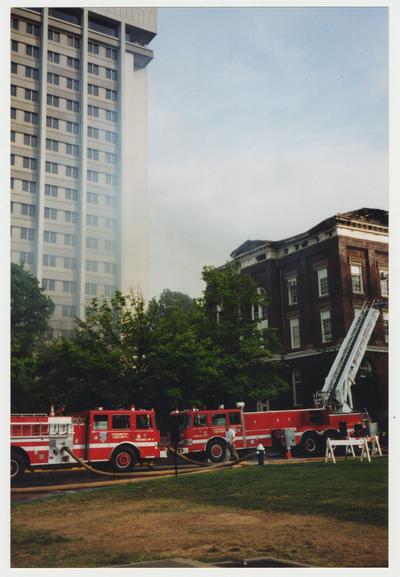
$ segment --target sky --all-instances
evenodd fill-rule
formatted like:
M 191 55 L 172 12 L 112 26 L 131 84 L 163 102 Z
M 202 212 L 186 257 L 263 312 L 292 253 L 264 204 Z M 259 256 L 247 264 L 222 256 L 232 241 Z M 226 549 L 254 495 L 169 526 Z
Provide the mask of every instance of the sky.
M 150 297 L 159 295 L 166 288 L 198 297 L 204 289 L 200 272 L 205 265 L 219 266 L 228 261 L 230 253 L 247 239 L 278 240 L 304 231 L 333 214 L 363 207 L 388 209 L 388 21 L 386 8 L 158 8 L 158 34 L 151 44 L 155 58 L 148 68 L 150 264 Z

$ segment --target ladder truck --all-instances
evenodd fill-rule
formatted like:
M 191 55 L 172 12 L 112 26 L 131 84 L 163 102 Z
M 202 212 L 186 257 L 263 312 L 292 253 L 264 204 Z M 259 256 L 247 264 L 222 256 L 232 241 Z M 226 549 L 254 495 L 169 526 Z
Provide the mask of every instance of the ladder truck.
M 358 437 L 366 434 L 374 428 L 366 411 L 361 412 L 353 411 L 351 388 L 364 355 L 370 338 L 380 313 L 381 303 L 374 301 L 364 303 L 359 313 L 355 317 L 339 350 L 322 389 L 315 396 L 315 407 L 308 409 L 248 412 L 244 410 L 244 403 L 237 403 L 237 408 L 227 410 L 221 405 L 218 409 L 204 410 L 194 408 L 182 411 L 174 411 L 169 415 L 175 422 L 171 427 L 179 426 L 179 436 L 178 451 L 197 458 L 203 455 L 215 462 L 223 460 L 226 452 L 225 425 L 235 429 L 237 449 L 255 449 L 260 442 L 266 447 L 277 446 L 296 449 L 308 456 L 315 456 L 324 451 L 328 438 L 337 439 L 342 435 L 344 430 L 351 436 Z
M 353 411 L 353 404 L 351 388 L 354 383 L 358 371 L 367 348 L 368 343 L 380 313 L 383 303 L 375 299 L 370 303 L 365 301 L 360 311 L 355 317 L 334 361 L 326 379 L 323 388 L 315 396 L 315 402 L 316 406 L 329 407 L 334 412 L 348 413 Z

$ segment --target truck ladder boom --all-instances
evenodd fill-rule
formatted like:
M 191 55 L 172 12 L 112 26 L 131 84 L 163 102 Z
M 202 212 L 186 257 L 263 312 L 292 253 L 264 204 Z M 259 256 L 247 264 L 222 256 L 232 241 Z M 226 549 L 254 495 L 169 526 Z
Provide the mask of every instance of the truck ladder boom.
M 379 304 L 375 300 L 371 303 L 365 301 L 358 315 L 354 318 L 349 330 L 340 348 L 333 364 L 325 381 L 324 386 L 320 392 L 319 396 L 324 406 L 331 406 L 344 412 L 352 411 L 353 407 L 351 392 L 351 387 L 354 381 L 366 350 L 370 338 L 380 313 Z

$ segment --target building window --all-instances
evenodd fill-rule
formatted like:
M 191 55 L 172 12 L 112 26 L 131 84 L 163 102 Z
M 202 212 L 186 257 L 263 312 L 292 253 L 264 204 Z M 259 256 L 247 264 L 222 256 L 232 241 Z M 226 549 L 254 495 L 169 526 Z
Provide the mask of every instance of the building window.
M 91 272 L 97 272 L 98 268 L 98 264 L 97 261 L 87 260 L 86 263 L 86 271 Z
M 57 31 L 52 29 L 48 29 L 48 40 L 58 43 L 60 42 L 60 33 Z
M 387 312 L 383 312 L 383 319 L 384 333 L 385 343 L 389 343 L 389 313 Z
M 37 145 L 37 136 L 26 134 L 24 134 L 24 145 L 34 147 L 38 146 Z
M 322 342 L 328 342 L 332 340 L 332 335 L 331 318 L 330 311 L 328 310 L 326 311 L 321 311 L 320 314 L 321 330 L 321 334 Z
M 16 108 L 12 107 L 11 106 L 10 113 L 10 118 L 12 119 L 16 119 Z
M 87 237 L 86 242 L 86 247 L 89 249 L 97 249 L 98 247 L 98 242 L 96 238 Z
M 381 296 L 388 297 L 389 297 L 389 272 L 387 268 L 380 268 L 379 271 L 380 282 L 381 292 Z
M 34 79 L 38 79 L 38 69 L 33 67 L 25 66 L 25 77 Z
M 74 48 L 75 48 L 79 49 L 80 45 L 80 40 L 78 37 L 70 35 L 68 35 L 68 45 Z
M 25 52 L 27 56 L 32 56 L 30 57 L 38 58 L 39 56 L 39 49 L 38 47 L 27 44 L 26 44 L 25 48 Z
M 99 66 L 93 63 L 89 62 L 88 65 L 88 73 L 98 76 L 99 74 Z
M 55 73 L 48 72 L 47 75 L 47 81 L 50 85 L 51 84 L 59 86 L 59 78 L 60 78 L 58 74 L 53 74 Z
M 46 160 L 45 167 L 46 172 L 53 174 L 58 174 L 58 166 L 60 166 L 56 163 L 51 162 Z
M 66 153 L 73 156 L 77 156 L 79 150 L 78 145 L 77 145 L 66 143 Z
M 355 264 L 351 264 L 351 276 L 352 288 L 352 292 L 356 294 L 362 294 L 364 293 L 362 273 L 362 266 L 360 265 Z
M 116 101 L 117 101 L 117 91 L 111 90 L 112 89 L 107 89 L 105 90 L 106 98 L 107 100 Z
M 86 283 L 85 286 L 85 294 L 91 296 L 96 296 L 97 292 L 97 285 L 93 283 Z
M 77 262 L 76 258 L 68 257 L 64 257 L 64 268 L 66 269 L 75 270 L 77 266 Z
M 70 78 L 67 78 L 67 88 L 75 91 L 79 91 L 79 80 L 74 79 Z
M 59 196 L 58 195 L 58 187 L 53 185 L 47 184 L 45 184 L 45 195 L 55 197 Z
M 297 284 L 297 278 L 294 276 L 287 279 L 288 299 L 288 303 L 289 305 L 293 305 L 298 303 Z
M 67 59 L 67 66 L 76 70 L 79 70 L 79 59 L 73 58 L 68 56 Z
M 60 54 L 56 52 L 50 51 L 48 51 L 48 61 L 51 62 L 58 64 L 60 63 Z
M 87 214 L 87 225 L 92 226 L 98 226 L 98 217 L 95 215 L 93 215 Z
M 45 290 L 54 292 L 55 290 L 55 279 L 47 279 L 43 278 L 42 281 L 42 288 Z
M 88 105 L 88 115 L 94 117 L 99 117 L 99 107 L 91 105 Z
M 13 62 L 11 62 L 11 73 L 16 74 L 17 74 L 18 68 L 18 67 L 17 63 Z
M 21 264 L 25 264 L 32 265 L 34 264 L 34 253 L 30 252 L 21 251 L 20 254 L 19 259 Z
M 21 214 L 24 215 L 34 217 L 36 214 L 36 209 L 35 205 L 28 204 L 24 203 L 22 203 L 21 206 Z
M 78 169 L 77 167 L 69 166 L 65 166 L 65 175 L 68 177 L 74 178 L 78 178 Z
M 24 120 L 26 123 L 37 124 L 38 124 L 38 115 L 39 114 L 26 111 L 24 111 Z
M 55 244 L 56 242 L 56 233 L 51 231 L 44 231 L 44 242 Z
M 36 184 L 37 183 L 33 181 L 23 180 L 22 183 L 22 190 L 25 192 L 36 193 L 37 188 Z
M 47 94 L 47 104 L 51 106 L 58 107 L 59 107 L 59 97 L 51 94 Z
M 11 40 L 11 50 L 15 52 L 18 52 L 18 42 L 15 40 Z
M 52 208 L 48 207 L 45 207 L 44 210 L 44 217 L 48 219 L 57 220 L 57 209 Z
M 39 36 L 40 32 L 40 27 L 37 25 L 31 23 L 27 23 L 26 26 L 26 31 L 27 33 L 35 36 Z
M 118 185 L 117 184 L 117 176 L 115 175 L 110 174 L 106 173 L 105 176 L 106 180 L 106 184 L 114 186 Z
M 117 79 L 117 71 L 113 69 L 106 68 L 106 78 L 109 79 L 116 81 Z
M 99 53 L 99 45 L 95 43 L 91 42 L 89 42 L 88 45 L 88 49 L 89 53 L 92 53 L 98 55 Z
M 38 92 L 34 90 L 29 89 L 25 89 L 25 99 L 28 100 L 35 102 L 39 101 L 38 100 Z
M 75 134 L 79 134 L 79 124 L 74 122 L 68 121 L 67 120 L 66 125 L 67 132 Z
M 293 318 L 291 319 L 290 320 L 290 326 L 291 348 L 295 349 L 300 347 L 300 329 L 299 318 Z
M 99 94 L 99 88 L 97 85 L 91 84 L 89 82 L 88 87 L 88 94 L 96 96 L 100 95 Z
M 76 282 L 74 281 L 65 281 L 64 279 L 63 284 L 63 292 L 68 293 L 76 293 Z
M 65 188 L 64 193 L 65 191 L 65 199 L 75 201 L 79 200 L 78 199 L 78 190 L 76 189 L 69 188 Z
M 109 131 L 106 131 L 106 141 L 109 142 L 113 143 L 117 143 L 117 133 Z
M 46 121 L 46 126 L 50 128 L 57 129 L 59 129 L 59 119 L 57 118 L 47 116 Z
M 12 84 L 10 87 L 10 95 L 13 96 L 17 96 L 17 86 Z
M 50 255 L 44 254 L 43 257 L 43 265 L 46 266 L 52 267 L 56 267 L 56 256 L 54 255 Z
M 36 159 L 27 157 L 23 157 L 23 168 L 34 170 L 36 170 L 37 164 L 37 163 Z
M 117 265 L 114 263 L 110 263 L 106 262 L 105 264 L 104 262 L 104 272 L 107 274 L 117 275 Z
M 76 246 L 77 244 L 77 236 L 75 235 L 69 234 L 65 234 L 64 237 L 64 245 L 69 246 Z
M 78 215 L 76 212 L 70 211 L 66 211 L 64 212 L 65 216 L 65 222 L 68 222 L 76 224 L 78 221 Z
M 46 139 L 46 149 L 51 151 L 58 152 L 58 148 L 59 142 L 55 140 L 50 139 Z
M 112 59 L 113 60 L 117 60 L 117 50 L 113 48 L 107 47 L 106 48 L 106 58 Z
M 24 240 L 34 240 L 35 236 L 35 230 L 30 228 L 22 227 L 21 226 L 20 233 L 20 238 Z
M 99 161 L 99 152 L 97 149 L 89 148 L 87 150 L 87 155 L 88 159 L 97 161 L 98 159 Z
M 93 192 L 87 192 L 87 202 L 93 204 L 98 204 L 98 194 Z
M 89 138 L 98 139 L 99 137 L 99 129 L 91 126 L 88 126 L 88 136 Z
M 19 28 L 19 20 L 15 18 L 11 18 L 11 25 L 14 30 L 18 30 Z
M 93 182 L 98 182 L 99 173 L 95 171 L 91 170 L 87 170 L 87 180 Z
M 292 368 L 292 382 L 293 398 L 293 402 L 294 406 L 302 406 L 303 398 L 302 391 L 302 387 L 301 372 L 299 368 Z
M 67 317 L 75 317 L 76 315 L 76 307 L 73 305 L 63 305 L 62 308 L 62 316 Z
M 113 122 L 117 122 L 117 112 L 107 109 L 105 110 L 106 114 L 106 120 Z

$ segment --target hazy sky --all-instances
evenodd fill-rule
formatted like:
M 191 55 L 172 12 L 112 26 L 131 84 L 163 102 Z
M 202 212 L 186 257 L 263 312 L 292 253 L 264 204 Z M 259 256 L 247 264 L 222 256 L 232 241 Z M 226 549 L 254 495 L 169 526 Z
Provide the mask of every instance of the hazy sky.
M 199 297 L 202 291 L 201 270 L 204 265 L 221 265 L 227 261 L 231 252 L 247 239 L 276 240 L 302 232 L 335 213 L 363 207 L 388 208 L 387 151 L 387 10 L 383 8 L 322 8 L 166 8 L 158 10 L 158 35 L 151 45 L 156 55 L 149 67 L 150 296 L 158 295 L 165 287 Z

